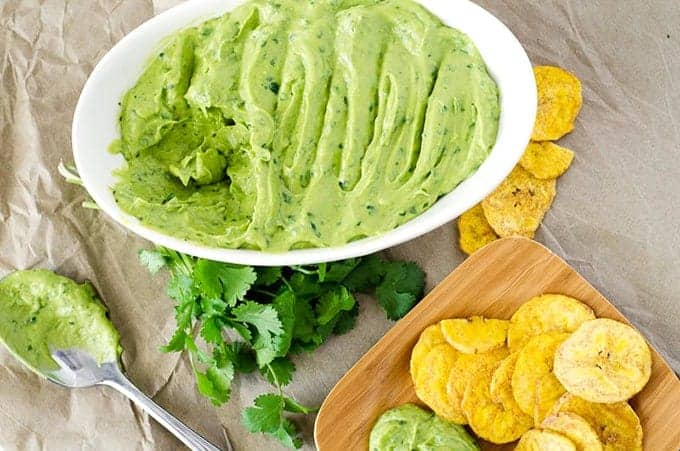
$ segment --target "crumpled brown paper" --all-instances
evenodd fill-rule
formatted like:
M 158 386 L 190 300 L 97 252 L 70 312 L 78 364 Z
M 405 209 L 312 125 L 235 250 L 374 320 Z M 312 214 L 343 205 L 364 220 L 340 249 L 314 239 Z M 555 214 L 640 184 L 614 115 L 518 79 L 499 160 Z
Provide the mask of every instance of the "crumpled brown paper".
M 558 196 L 537 237 L 574 266 L 640 328 L 676 370 L 680 369 L 680 81 L 680 11 L 675 0 L 636 2 L 573 0 L 485 0 L 478 2 L 502 19 L 520 39 L 535 64 L 558 64 L 577 74 L 583 82 L 585 104 L 574 132 L 560 142 L 577 152 L 573 167 L 559 181 Z M 137 264 L 136 249 L 150 246 L 96 211 L 81 208 L 85 192 L 64 182 L 55 170 L 60 159 L 71 162 L 70 131 L 72 114 L 80 91 L 95 63 L 126 33 L 150 17 L 175 4 L 177 0 L 0 0 L 0 276 L 21 268 L 47 267 L 78 280 L 90 279 L 99 290 L 123 339 L 124 361 L 131 379 L 163 406 L 214 442 L 223 445 L 225 430 L 236 450 L 272 450 L 280 447 L 264 437 L 247 433 L 240 424 L 240 410 L 269 387 L 256 376 L 240 377 L 235 384 L 231 402 L 217 410 L 197 394 L 186 359 L 156 351 L 171 335 L 174 324 L 163 277 L 152 277 Z M 0 353 L 0 450 L 161 450 L 181 449 L 177 441 L 125 399 L 107 388 L 69 391 L 45 382 L 25 369 L 2 349 Z M 371 299 L 363 298 L 357 329 L 298 359 L 294 383 L 287 390 L 306 404 L 318 404 L 347 369 L 392 325 Z M 390 257 L 414 259 L 427 271 L 429 289 L 462 261 L 452 224 L 387 252 Z M 301 421 L 307 449 L 312 449 L 313 417 Z

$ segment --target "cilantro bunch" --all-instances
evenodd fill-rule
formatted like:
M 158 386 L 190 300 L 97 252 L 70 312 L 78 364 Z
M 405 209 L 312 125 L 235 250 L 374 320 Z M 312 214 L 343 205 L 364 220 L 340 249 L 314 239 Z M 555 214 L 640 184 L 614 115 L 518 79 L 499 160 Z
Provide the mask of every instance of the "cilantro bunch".
M 215 406 L 229 401 L 231 384 L 236 373 L 258 372 L 276 388 L 275 392 L 261 395 L 242 414 L 243 424 L 249 431 L 265 433 L 291 448 L 301 448 L 302 440 L 296 427 L 285 414 L 306 414 L 316 411 L 283 394 L 283 388 L 291 381 L 295 366 L 290 359 L 291 355 L 315 350 L 333 334 L 342 334 L 353 328 L 359 311 L 359 306 L 353 292 L 373 293 L 389 319 L 396 320 L 405 315 L 423 295 L 425 273 L 414 263 L 384 261 L 376 255 L 317 265 L 282 267 L 254 267 L 234 265 L 196 258 L 160 247 L 154 250 L 142 250 L 139 254 L 140 261 L 154 274 L 164 268 L 170 275 L 166 293 L 175 301 L 176 332 L 161 350 L 165 352 L 188 352 L 199 392 L 210 399 Z

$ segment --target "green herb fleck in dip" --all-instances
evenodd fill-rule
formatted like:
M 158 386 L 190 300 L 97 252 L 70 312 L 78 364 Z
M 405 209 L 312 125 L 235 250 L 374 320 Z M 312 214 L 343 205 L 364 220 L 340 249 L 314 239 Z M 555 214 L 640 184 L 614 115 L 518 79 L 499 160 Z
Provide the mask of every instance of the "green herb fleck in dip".
M 121 102 L 120 137 L 110 148 L 128 161 L 112 191 L 119 206 L 146 225 L 176 237 L 214 247 L 283 251 L 293 248 L 334 246 L 386 232 L 417 216 L 473 173 L 487 157 L 497 137 L 499 114 L 499 91 L 474 43 L 464 34 L 449 27 L 412 0 L 250 0 L 227 14 L 169 36 Z
M 79 284 L 67 278 L 43 269 L 16 271 L 0 280 L 0 341 L 4 343 L 14 355 L 39 373 L 60 368 L 50 356 L 50 349 L 62 349 L 77 348 L 89 352 L 98 363 L 117 361 L 120 354 L 119 334 L 106 315 L 106 310 L 97 297 L 93 288 L 89 283 Z
M 371 431 L 369 441 L 369 451 L 476 451 L 480 449 L 474 438 L 462 426 L 444 421 L 432 413 L 426 411 L 412 404 L 405 404 L 396 408 L 386 411 L 378 420 Z

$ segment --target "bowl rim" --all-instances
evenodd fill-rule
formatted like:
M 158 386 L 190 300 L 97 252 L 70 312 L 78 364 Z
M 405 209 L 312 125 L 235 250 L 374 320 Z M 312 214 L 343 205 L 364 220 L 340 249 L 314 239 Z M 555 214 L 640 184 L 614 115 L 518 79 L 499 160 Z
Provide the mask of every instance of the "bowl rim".
M 97 205 L 116 222 L 136 234 L 159 245 L 194 256 L 224 262 L 257 266 L 299 265 L 333 261 L 371 254 L 409 241 L 427 233 L 451 221 L 479 202 L 502 182 L 518 162 L 530 138 L 535 119 L 537 98 L 533 69 L 525 50 L 511 31 L 494 15 L 468 0 L 450 0 L 446 3 L 435 0 L 416 0 L 446 23 L 451 21 L 444 11 L 453 10 L 465 17 L 465 23 L 481 23 L 484 27 L 455 26 L 470 37 L 478 48 L 499 88 L 501 100 L 501 114 L 497 139 L 484 163 L 452 191 L 439 199 L 430 208 L 411 220 L 390 231 L 339 246 L 299 249 L 277 252 L 243 249 L 214 248 L 168 235 L 145 225 L 119 208 L 107 185 L 104 190 L 95 174 L 89 172 L 88 155 L 81 136 L 92 111 L 92 102 L 97 98 L 97 85 L 106 70 L 112 70 L 115 61 L 124 57 L 127 50 L 145 40 L 145 35 L 162 28 L 166 36 L 182 28 L 196 24 L 230 10 L 241 4 L 245 0 L 194 0 L 176 6 L 146 21 L 126 35 L 107 52 L 96 65 L 85 83 L 74 112 L 72 131 L 72 144 L 75 163 L 84 186 Z M 503 73 L 499 73 L 488 63 L 495 58 L 507 60 L 507 70 L 515 75 L 515 82 L 509 90 Z M 496 33 L 504 55 L 494 54 L 493 39 L 487 37 L 485 33 Z M 160 42 L 154 41 L 148 48 L 146 60 Z M 438 204 L 447 204 L 447 198 L 454 203 L 453 208 L 437 208 Z M 106 152 L 109 142 L 105 147 L 92 152 Z

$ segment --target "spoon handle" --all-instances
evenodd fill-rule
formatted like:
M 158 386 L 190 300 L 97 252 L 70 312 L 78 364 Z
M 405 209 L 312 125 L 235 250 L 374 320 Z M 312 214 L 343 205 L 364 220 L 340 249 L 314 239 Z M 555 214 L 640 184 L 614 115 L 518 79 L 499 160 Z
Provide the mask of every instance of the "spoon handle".
M 118 372 L 100 382 L 115 389 L 133 401 L 169 431 L 175 435 L 180 441 L 193 451 L 220 451 L 220 448 L 213 445 L 157 404 L 143 393 L 120 372 Z M 227 443 L 228 449 L 227 451 L 231 451 L 231 447 Z

